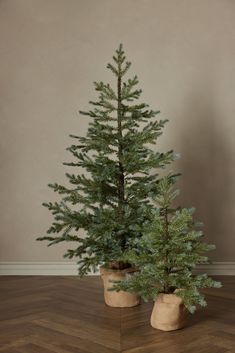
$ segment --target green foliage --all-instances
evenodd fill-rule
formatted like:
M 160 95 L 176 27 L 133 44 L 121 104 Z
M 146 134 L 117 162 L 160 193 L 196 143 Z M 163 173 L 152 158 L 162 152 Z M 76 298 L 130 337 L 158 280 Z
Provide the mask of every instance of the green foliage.
M 110 84 L 102 82 L 94 82 L 95 89 L 98 93 L 98 101 L 90 101 L 91 110 L 79 112 L 89 120 L 89 127 L 85 137 L 70 135 L 76 142 L 67 149 L 75 160 L 64 164 L 75 168 L 76 172 L 66 174 L 71 188 L 56 184 L 48 184 L 55 192 L 61 195 L 61 202 L 43 204 L 53 213 L 54 220 L 46 235 L 37 239 L 49 241 L 49 246 L 65 241 L 72 242 L 76 245 L 63 256 L 70 258 L 78 258 L 79 274 L 84 276 L 90 269 L 94 269 L 100 264 L 107 264 L 111 262 L 119 262 L 124 252 L 138 246 L 138 240 L 142 235 L 143 225 L 148 223 L 150 211 L 153 207 L 149 199 L 151 195 L 156 194 L 160 178 L 156 169 L 162 169 L 175 159 L 174 151 L 162 152 L 155 152 L 151 147 L 161 134 L 167 120 L 155 120 L 156 116 L 160 112 L 149 109 L 148 104 L 136 102 L 141 94 L 141 90 L 137 88 L 138 82 L 137 76 L 123 80 L 131 65 L 126 58 L 121 44 L 113 57 L 113 62 L 107 65 L 116 78 L 116 87 L 112 88 Z M 77 233 L 81 229 L 85 231 L 86 237 L 82 237 Z M 169 179 L 174 179 L 176 175 L 170 175 Z
M 206 305 L 204 298 L 199 292 L 199 288 L 213 287 L 221 287 L 220 283 L 213 280 L 205 274 L 201 275 L 193 275 L 193 270 L 196 264 L 203 264 L 208 263 L 208 259 L 204 253 L 215 248 L 213 245 L 208 245 L 202 241 L 203 233 L 200 229 L 201 223 L 194 221 L 193 217 L 194 209 L 182 208 L 172 209 L 172 204 L 175 198 L 178 194 L 178 190 L 174 190 L 173 183 L 167 178 L 163 178 L 158 184 L 158 195 L 154 198 L 157 203 L 157 207 L 151 210 L 150 222 L 145 226 L 144 233 L 138 244 L 138 248 L 134 248 L 126 251 L 123 255 L 123 261 L 129 261 L 138 267 L 139 271 L 123 282 L 114 284 L 114 289 L 138 293 L 146 300 L 155 299 L 159 293 L 172 293 L 177 289 L 176 294 L 182 297 L 184 304 L 191 313 L 195 312 L 196 304 L 204 306 Z

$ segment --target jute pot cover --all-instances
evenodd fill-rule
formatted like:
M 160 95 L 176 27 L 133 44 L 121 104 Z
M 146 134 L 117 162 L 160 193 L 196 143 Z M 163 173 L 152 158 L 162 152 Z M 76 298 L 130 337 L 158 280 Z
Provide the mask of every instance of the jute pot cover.
M 126 279 L 127 276 L 131 275 L 135 270 L 136 269 L 130 268 L 122 270 L 105 269 L 104 267 L 100 267 L 100 271 L 104 286 L 104 296 L 105 302 L 108 306 L 115 307 L 132 307 L 138 305 L 140 302 L 140 297 L 134 294 L 124 291 L 120 291 L 118 292 L 114 291 L 110 291 L 107 289 L 112 288 L 113 284 L 113 283 L 109 281 L 118 281 Z
M 154 328 L 165 331 L 177 330 L 185 326 L 186 319 L 187 315 L 187 310 L 184 305 L 181 298 L 174 294 L 164 294 L 162 293 L 158 295 L 154 305 L 151 317 L 151 326 Z

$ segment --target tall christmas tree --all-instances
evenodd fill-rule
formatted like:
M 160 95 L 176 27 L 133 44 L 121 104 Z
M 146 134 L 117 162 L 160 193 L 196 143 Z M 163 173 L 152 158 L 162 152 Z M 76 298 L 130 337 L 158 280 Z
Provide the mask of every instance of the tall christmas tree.
M 98 265 L 103 264 L 111 268 L 123 269 L 130 266 L 130 263 L 122 260 L 123 252 L 139 245 L 137 239 L 141 238 L 143 225 L 148 221 L 148 209 L 153 208 L 148 198 L 156 193 L 157 185 L 160 179 L 157 170 L 163 168 L 174 160 L 175 156 L 172 150 L 165 153 L 156 152 L 150 148 L 150 144 L 155 144 L 157 139 L 162 133 L 162 129 L 168 120 L 154 120 L 159 111 L 150 110 L 146 103 L 136 103 L 141 94 L 141 90 L 136 88 L 138 81 L 137 75 L 124 81 L 125 76 L 131 65 L 126 58 L 121 44 L 113 57 L 113 64 L 109 63 L 107 66 L 116 78 L 116 87 L 112 88 L 110 84 L 101 82 L 94 82 L 95 90 L 99 93 L 97 101 L 90 101 L 92 108 L 88 111 L 79 111 L 82 115 L 89 119 L 89 125 L 86 137 L 69 135 L 78 142 L 67 149 L 75 158 L 75 162 L 63 163 L 76 169 L 73 174 L 65 173 L 73 188 L 56 184 L 48 184 L 53 190 L 61 195 L 61 202 L 43 203 L 54 214 L 54 221 L 47 231 L 48 235 L 36 239 L 49 241 L 48 246 L 66 241 L 75 243 L 75 247 L 68 249 L 64 256 L 70 258 L 78 258 L 79 274 L 84 275 L 91 269 L 95 269 Z M 85 230 L 85 237 L 78 234 L 79 229 Z M 173 174 L 170 178 L 174 178 Z
M 147 225 L 143 231 L 144 234 L 138 244 L 138 249 L 131 249 L 126 251 L 123 255 L 123 261 L 129 261 L 137 266 L 139 271 L 128 279 L 120 283 L 116 283 L 112 289 L 123 290 L 139 294 L 146 300 L 156 300 L 159 294 L 163 293 L 168 294 L 174 293 L 181 297 L 186 308 L 192 313 L 195 311 L 197 304 L 204 306 L 206 305 L 205 299 L 198 289 L 209 287 L 219 287 L 222 285 L 205 274 L 194 275 L 193 271 L 196 265 L 208 263 L 208 258 L 205 254 L 208 250 L 212 250 L 216 247 L 202 241 L 203 233 L 200 229 L 202 225 L 200 222 L 196 222 L 193 218 L 194 208 L 174 208 L 172 204 L 179 191 L 175 190 L 172 182 L 168 178 L 164 178 L 158 182 L 158 195 L 154 198 L 158 206 L 154 209 L 150 210 L 152 221 Z

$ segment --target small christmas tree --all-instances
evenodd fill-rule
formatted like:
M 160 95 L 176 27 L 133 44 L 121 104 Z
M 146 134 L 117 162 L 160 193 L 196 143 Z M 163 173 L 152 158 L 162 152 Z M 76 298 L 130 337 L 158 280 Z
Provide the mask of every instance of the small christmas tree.
M 148 214 L 145 210 L 153 208 L 148 198 L 156 192 L 157 184 L 160 179 L 156 170 L 164 167 L 176 158 L 172 150 L 165 153 L 154 152 L 149 146 L 156 143 L 156 139 L 162 134 L 162 129 L 168 120 L 153 120 L 159 112 L 149 109 L 146 103 L 132 103 L 141 96 L 141 90 L 136 88 L 138 81 L 137 75 L 124 81 L 124 77 L 132 64 L 127 60 L 121 44 L 113 57 L 113 64 L 106 65 L 116 77 L 116 89 L 102 82 L 94 82 L 95 88 L 99 95 L 98 101 L 88 102 L 94 107 L 88 111 L 80 111 L 81 114 L 90 119 L 88 131 L 86 137 L 69 135 L 78 142 L 67 149 L 75 158 L 75 162 L 63 163 L 77 170 L 73 174 L 65 173 L 73 188 L 56 184 L 48 184 L 52 189 L 61 195 L 61 202 L 43 203 L 53 213 L 55 221 L 46 233 L 50 234 L 36 239 L 49 241 L 48 246 L 66 241 L 78 243 L 74 249 L 68 249 L 64 256 L 68 258 L 78 258 L 79 274 L 84 275 L 91 269 L 95 270 L 98 265 L 103 264 L 112 268 L 122 269 L 131 265 L 122 260 L 123 252 L 136 246 L 136 239 L 141 238 L 143 225 L 148 220 Z M 87 236 L 83 237 L 78 234 L 79 229 L 84 229 Z
M 197 264 L 203 264 L 208 263 L 208 258 L 204 253 L 215 248 L 215 245 L 209 245 L 202 241 L 203 233 L 199 228 L 203 225 L 193 220 L 194 208 L 173 208 L 172 204 L 179 191 L 174 189 L 172 181 L 168 178 L 163 178 L 158 184 L 158 195 L 154 198 L 158 205 L 154 210 L 150 210 L 152 222 L 145 227 L 144 234 L 140 240 L 137 249 L 128 250 L 123 256 L 123 261 L 129 261 L 137 266 L 140 269 L 132 277 L 120 283 L 116 283 L 113 288 L 120 290 L 120 289 L 140 294 L 146 300 L 152 299 L 155 300 L 159 294 L 164 293 L 168 294 L 173 293 L 181 297 L 186 308 L 192 313 L 194 312 L 197 304 L 204 306 L 206 305 L 205 299 L 198 289 L 209 287 L 221 287 L 220 283 L 213 280 L 205 274 L 193 275 L 192 271 Z

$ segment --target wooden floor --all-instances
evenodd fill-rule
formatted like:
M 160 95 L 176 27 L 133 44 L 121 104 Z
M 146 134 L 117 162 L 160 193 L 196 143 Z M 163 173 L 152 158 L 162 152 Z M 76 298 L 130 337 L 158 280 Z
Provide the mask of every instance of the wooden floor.
M 102 285 L 99 277 L 91 277 L 80 279 L 76 277 L 22 276 L 1 276 L 0 281 L 0 353 L 115 353 L 119 352 L 130 353 L 235 353 L 235 278 L 231 276 L 225 277 L 219 277 L 223 283 L 223 288 L 206 290 L 206 295 L 208 302 L 207 308 L 198 310 L 195 315 L 190 315 L 187 327 L 181 330 L 170 332 L 164 332 L 151 328 L 149 320 L 152 307 L 152 303 L 145 303 L 135 308 L 119 309 L 107 307 L 103 301 Z

